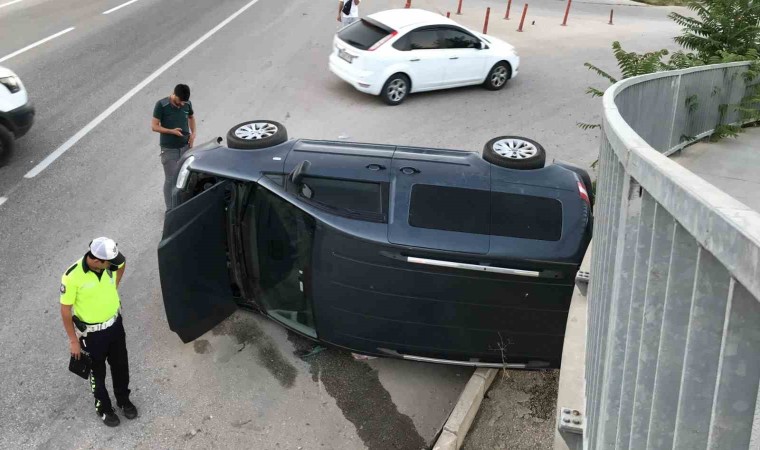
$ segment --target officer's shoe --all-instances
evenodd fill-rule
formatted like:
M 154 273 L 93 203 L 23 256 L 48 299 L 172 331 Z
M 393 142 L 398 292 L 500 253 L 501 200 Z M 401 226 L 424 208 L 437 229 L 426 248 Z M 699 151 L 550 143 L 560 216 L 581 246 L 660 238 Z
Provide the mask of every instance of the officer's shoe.
M 110 407 L 106 408 L 105 407 L 101 407 L 96 409 L 97 413 L 102 420 L 104 424 L 110 427 L 117 427 L 120 423 L 120 418 L 116 415 L 114 410 Z
M 127 399 L 125 402 L 118 405 L 127 419 L 134 419 L 138 417 L 138 413 L 137 409 L 133 403 Z

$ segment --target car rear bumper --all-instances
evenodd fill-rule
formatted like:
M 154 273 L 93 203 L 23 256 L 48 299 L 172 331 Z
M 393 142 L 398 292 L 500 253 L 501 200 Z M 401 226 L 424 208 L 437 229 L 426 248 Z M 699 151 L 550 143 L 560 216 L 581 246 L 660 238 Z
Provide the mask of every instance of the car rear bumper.
M 382 86 L 380 81 L 376 80 L 372 72 L 354 69 L 346 66 L 351 66 L 351 64 L 344 61 L 337 56 L 334 52 L 329 59 L 329 67 L 330 71 L 351 85 L 359 91 L 373 95 L 379 95 Z
M 11 130 L 17 139 L 26 134 L 32 126 L 34 121 L 35 111 L 33 104 L 29 102 L 20 107 L 7 112 L 0 113 L 0 115 L 6 122 L 10 124 Z

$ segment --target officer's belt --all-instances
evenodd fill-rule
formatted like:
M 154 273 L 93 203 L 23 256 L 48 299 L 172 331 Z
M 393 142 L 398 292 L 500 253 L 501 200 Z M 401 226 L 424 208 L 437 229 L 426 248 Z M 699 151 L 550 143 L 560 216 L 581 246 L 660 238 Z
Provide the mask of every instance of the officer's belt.
M 118 311 L 112 318 L 104 322 L 96 324 L 87 325 L 83 333 L 87 333 L 101 331 L 106 329 L 113 325 L 116 321 L 119 315 Z

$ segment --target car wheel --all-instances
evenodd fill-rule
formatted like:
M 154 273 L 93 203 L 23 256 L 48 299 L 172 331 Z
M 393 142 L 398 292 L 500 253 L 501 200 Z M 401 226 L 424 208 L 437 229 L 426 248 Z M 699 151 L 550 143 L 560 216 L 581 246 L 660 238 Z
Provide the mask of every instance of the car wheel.
M 483 153 L 483 158 L 487 161 L 498 166 L 512 169 L 527 170 L 536 169 L 544 167 L 546 158 L 546 153 L 544 148 L 538 143 L 530 139 L 516 136 L 501 136 L 490 140 L 486 143 Z
M 403 102 L 409 93 L 411 87 L 411 83 L 409 79 L 406 75 L 398 73 L 391 76 L 384 85 L 380 94 L 384 102 L 389 105 L 395 106 Z
M 256 120 L 241 123 L 233 127 L 228 131 L 227 138 L 227 147 L 237 149 L 257 149 L 271 147 L 286 142 L 288 138 L 286 129 L 283 125 L 277 122 L 269 120 Z
M 0 164 L 1 166 L 14 151 L 15 143 L 14 135 L 4 126 L 0 124 Z
M 492 67 L 487 76 L 483 86 L 490 90 L 499 90 L 503 88 L 511 77 L 511 69 L 508 63 L 503 62 L 499 62 Z

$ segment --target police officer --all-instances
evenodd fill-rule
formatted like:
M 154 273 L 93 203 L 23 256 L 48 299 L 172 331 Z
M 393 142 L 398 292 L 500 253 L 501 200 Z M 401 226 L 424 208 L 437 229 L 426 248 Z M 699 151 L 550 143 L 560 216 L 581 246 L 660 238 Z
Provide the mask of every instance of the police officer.
M 63 276 L 60 291 L 61 313 L 64 327 L 70 342 L 70 353 L 75 358 L 80 358 L 82 350 L 86 351 L 92 359 L 92 367 L 90 379 L 97 414 L 106 425 L 112 427 L 119 425 L 120 421 L 114 410 L 105 384 L 106 360 L 110 364 L 114 393 L 119 407 L 127 419 L 135 419 L 138 414 L 137 409 L 129 399 L 129 370 L 124 328 L 120 311 L 120 301 L 117 289 L 125 269 L 125 257 L 119 253 L 116 243 L 109 238 L 99 237 L 90 243 L 88 252 L 79 260 L 69 267 Z M 77 338 L 76 327 L 81 337 Z

